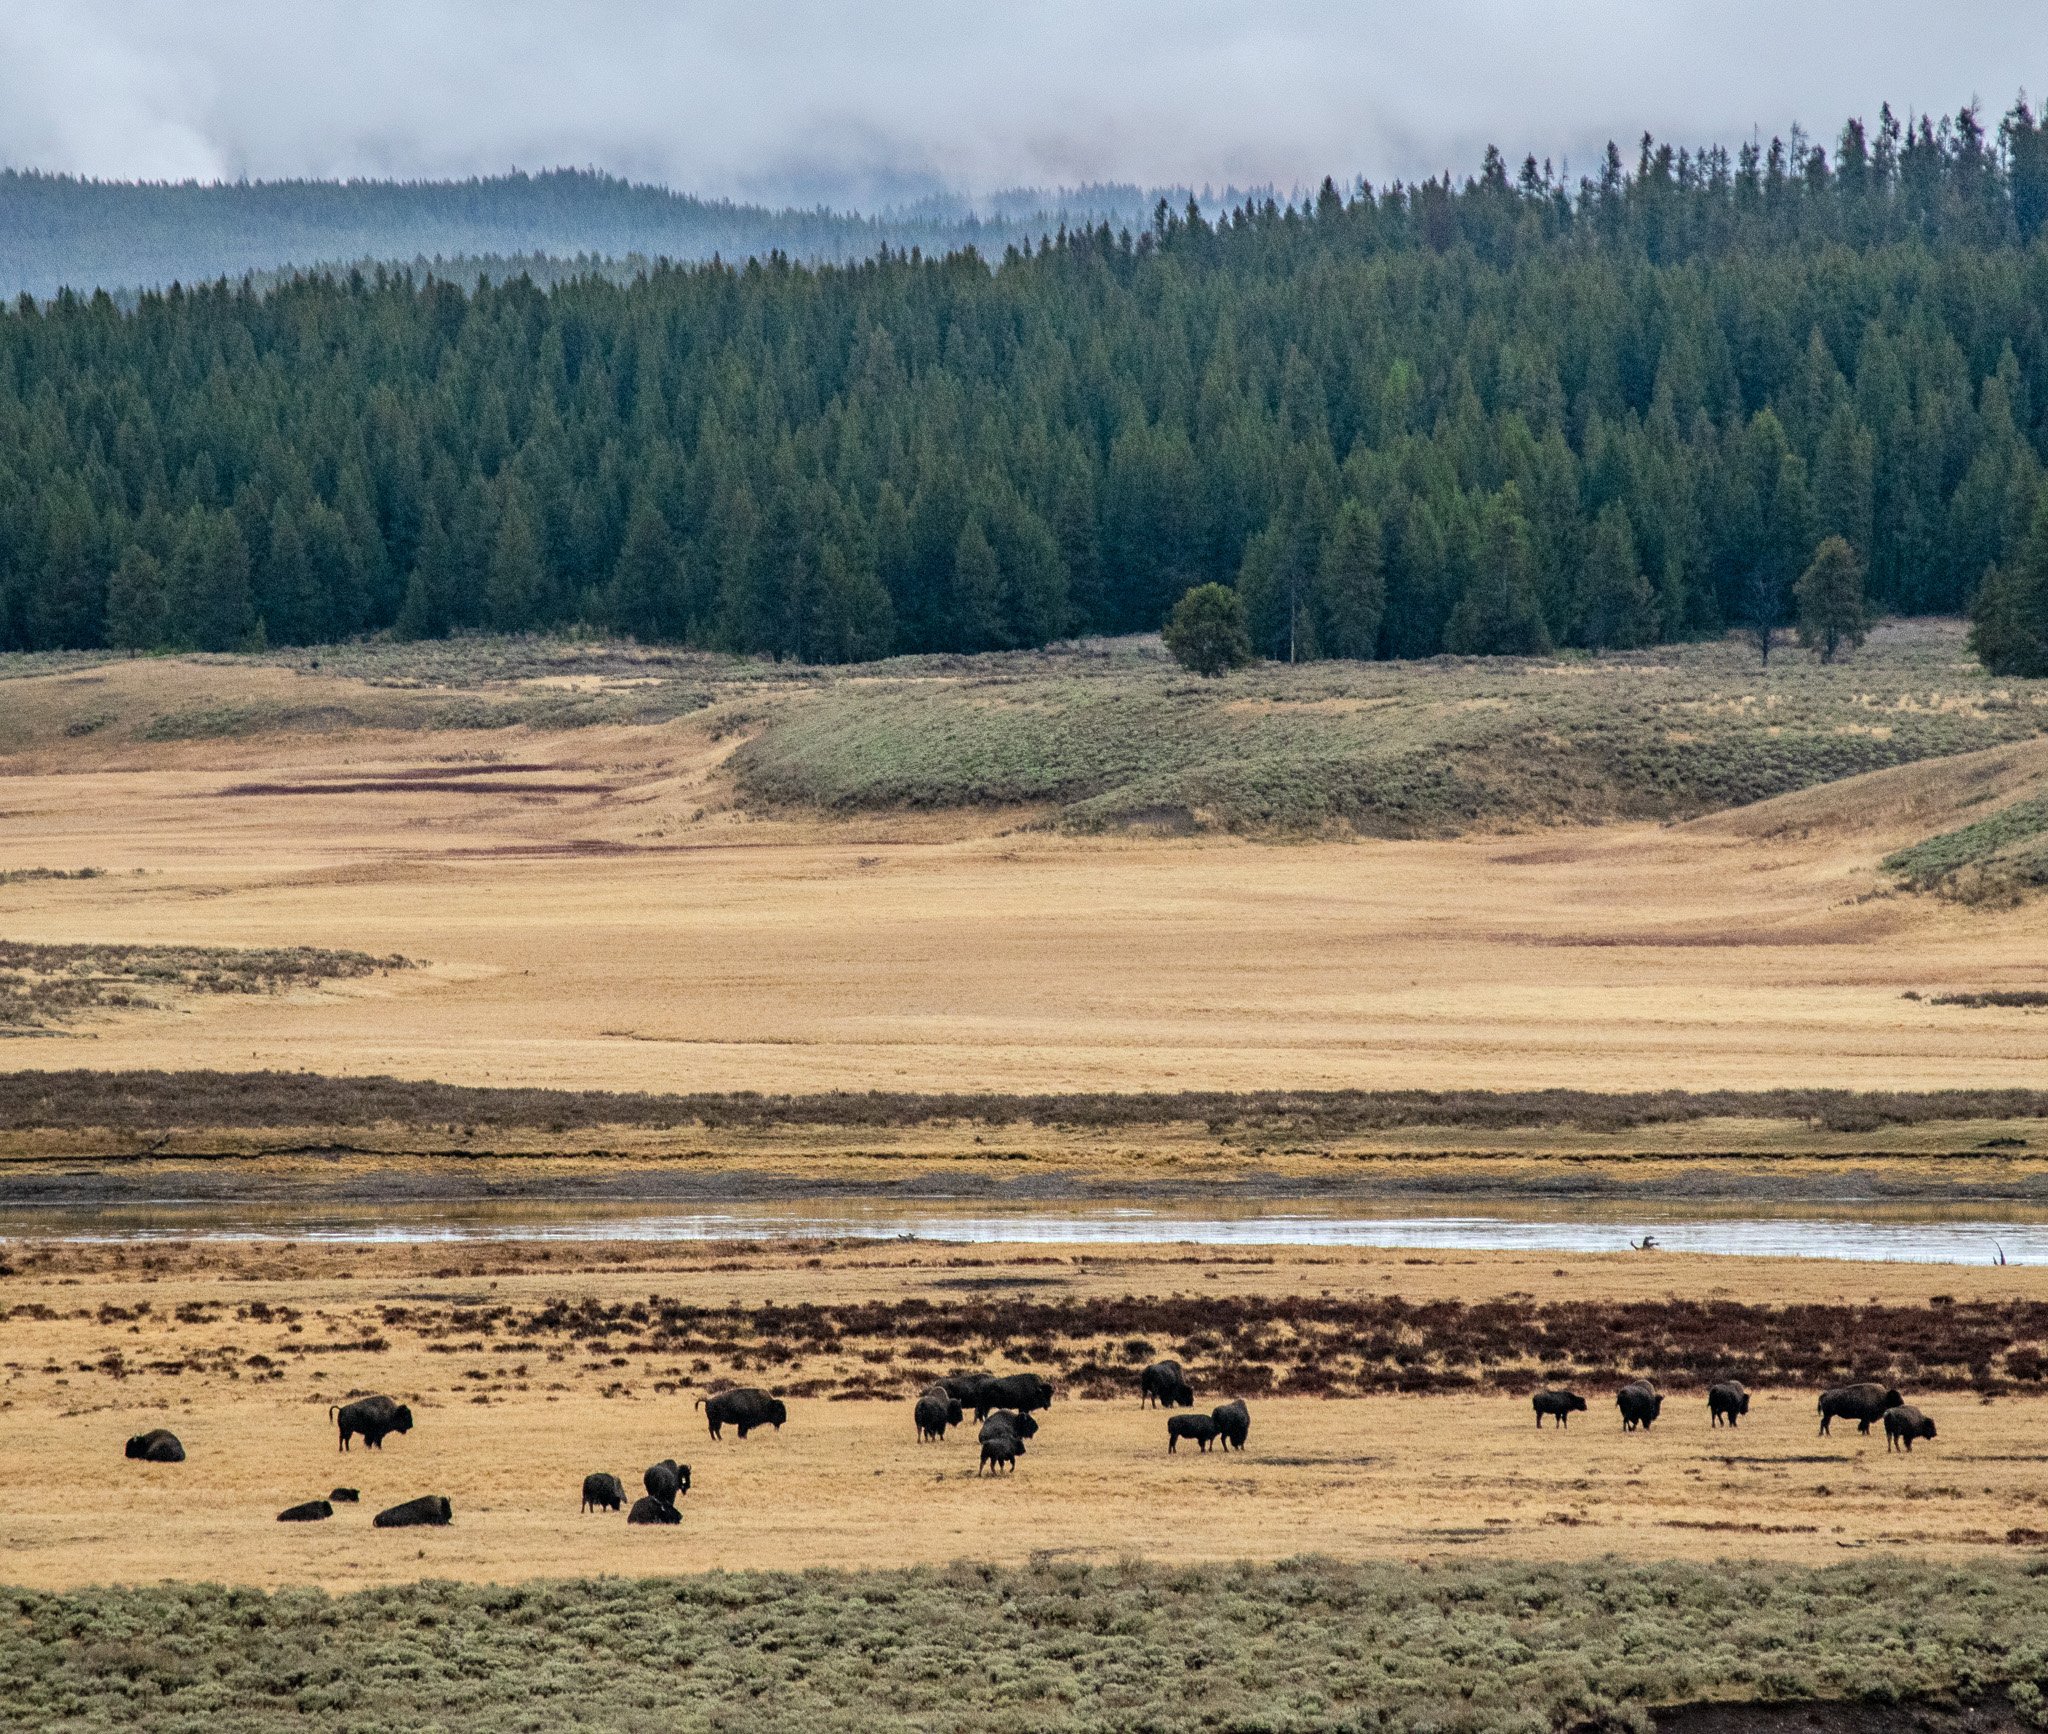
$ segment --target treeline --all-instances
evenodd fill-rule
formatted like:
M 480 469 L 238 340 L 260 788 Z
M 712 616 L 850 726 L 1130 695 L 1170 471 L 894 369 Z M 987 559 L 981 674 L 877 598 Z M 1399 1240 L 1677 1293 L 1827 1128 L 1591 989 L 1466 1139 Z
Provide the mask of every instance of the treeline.
M 989 262 L 885 255 L 847 267 L 660 268 L 635 281 L 461 288 L 397 275 L 146 295 L 132 312 L 74 296 L 0 318 L 0 645 L 227 648 L 391 629 L 405 636 L 582 625 L 649 638 L 814 660 L 1036 644 L 1072 632 L 1153 629 L 1191 584 L 1238 586 L 1263 654 L 1397 656 L 1618 646 L 1781 621 L 1818 542 L 1838 534 L 1856 550 L 1878 608 L 1954 612 L 2023 548 L 2038 498 L 2048 393 L 2048 133 L 2021 104 L 1990 134 L 1976 118 L 1845 128 L 1832 152 L 1804 142 L 1692 154 L 1652 143 L 1572 189 L 1532 160 L 1517 174 L 1493 151 L 1477 177 L 1240 206 L 1216 223 L 1162 208 L 1136 238 L 1098 224 Z
M 967 205 L 934 200 L 885 215 L 759 206 L 704 198 L 583 169 L 442 181 L 128 182 L 13 169 L 0 171 L 0 293 L 52 297 L 62 289 L 131 291 L 357 260 L 472 259 L 525 255 L 554 260 L 652 258 L 738 261 L 775 252 L 814 264 L 868 258 L 883 246 L 939 253 L 972 244 L 986 249 L 1052 230 L 1065 210 L 1099 216 L 1149 210 L 1149 199 L 1136 187 L 1089 187 L 1058 195 L 1025 189 L 990 201 L 986 217 Z

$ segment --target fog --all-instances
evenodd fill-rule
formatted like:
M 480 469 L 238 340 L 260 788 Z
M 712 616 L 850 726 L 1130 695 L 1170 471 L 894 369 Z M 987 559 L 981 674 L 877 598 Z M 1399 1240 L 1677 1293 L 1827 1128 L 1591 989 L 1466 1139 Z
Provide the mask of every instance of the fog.
M 265 5 L 238 0 L 70 0 L 0 11 L 0 162 L 113 177 L 453 176 L 585 164 L 702 193 L 873 207 L 939 189 L 961 192 L 1119 180 L 1150 184 L 1309 186 L 1326 173 L 1383 180 L 1473 167 L 1486 142 L 1587 168 L 1608 137 L 1734 142 L 1801 123 L 1825 141 L 1849 113 L 1956 108 L 1978 98 L 1994 118 L 2026 84 L 2048 91 L 2048 7 L 2035 0 L 1868 0 L 1860 6 L 1584 0 L 1362 0 L 1358 3 L 1054 0 L 980 6 L 936 0 L 671 0 L 359 0 Z

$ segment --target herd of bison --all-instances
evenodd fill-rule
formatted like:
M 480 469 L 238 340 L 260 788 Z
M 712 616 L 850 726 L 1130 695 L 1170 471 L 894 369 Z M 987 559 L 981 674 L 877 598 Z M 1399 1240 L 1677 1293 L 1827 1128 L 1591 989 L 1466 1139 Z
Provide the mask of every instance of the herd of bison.
M 913 1417 L 919 1443 L 939 1442 L 971 1412 L 979 1427 L 980 1461 L 976 1475 L 1011 1472 L 1039 1430 L 1036 1412 L 1051 1410 L 1055 1386 L 1038 1373 L 998 1375 L 977 1371 L 951 1374 L 931 1384 L 915 1401 Z M 1819 1433 L 1828 1434 L 1835 1419 L 1855 1421 L 1862 1434 L 1881 1421 L 1889 1451 L 1911 1451 L 1916 1440 L 1936 1437 L 1935 1423 L 1892 1388 L 1862 1382 L 1826 1390 L 1818 1399 Z M 784 1401 L 758 1388 L 744 1387 L 697 1399 L 714 1442 L 731 1426 L 741 1440 L 758 1427 L 781 1428 L 788 1418 Z M 358 1437 L 380 1451 L 387 1435 L 410 1433 L 415 1421 L 409 1406 L 377 1394 L 330 1407 L 342 1452 Z M 1244 1451 L 1250 1428 L 1249 1410 L 1242 1399 L 1232 1399 L 1207 1414 L 1171 1414 L 1166 1421 L 1169 1454 L 1187 1439 L 1205 1453 L 1220 1440 L 1223 1451 Z M 691 1466 L 666 1459 L 643 1472 L 644 1494 L 627 1509 L 628 1524 L 678 1524 L 677 1501 L 691 1489 Z M 1194 1388 L 1180 1362 L 1164 1359 L 1145 1368 L 1139 1380 L 1141 1406 L 1193 1410 Z M 1647 1379 L 1623 1384 L 1614 1397 L 1624 1432 L 1650 1429 L 1661 1415 L 1664 1398 Z M 428 1494 L 378 1512 L 372 1525 L 382 1528 L 447 1525 L 453 1516 L 447 1497 Z M 1737 1381 L 1712 1384 L 1707 1393 L 1710 1425 L 1737 1427 L 1750 1406 L 1750 1392 Z M 175 1433 L 160 1428 L 128 1439 L 126 1457 L 156 1463 L 184 1462 L 187 1453 Z M 1547 1415 L 1561 1430 L 1588 1405 L 1581 1395 L 1565 1388 L 1536 1391 L 1531 1402 L 1539 1431 Z M 629 1497 L 618 1475 L 600 1470 L 583 1478 L 581 1510 L 618 1512 Z M 327 1497 L 298 1503 L 277 1514 L 280 1523 L 331 1519 L 335 1503 L 357 1503 L 357 1490 L 337 1486 Z

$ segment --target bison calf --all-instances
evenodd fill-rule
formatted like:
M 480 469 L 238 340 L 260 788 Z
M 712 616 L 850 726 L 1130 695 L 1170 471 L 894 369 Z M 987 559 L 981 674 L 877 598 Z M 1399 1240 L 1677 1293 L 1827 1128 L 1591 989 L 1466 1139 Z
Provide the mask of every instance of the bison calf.
M 1178 1443 L 1183 1439 L 1194 1440 L 1205 1454 L 1220 1431 L 1214 1417 L 1204 1415 L 1179 1415 L 1170 1418 L 1168 1424 L 1169 1453 L 1177 1452 Z
M 373 1527 L 388 1528 L 448 1525 L 452 1519 L 451 1502 L 444 1496 L 422 1496 L 379 1512 L 373 1519 Z
M 1539 1429 L 1546 1414 L 1561 1428 L 1567 1428 L 1570 1412 L 1583 1412 L 1588 1408 L 1585 1400 L 1579 1394 L 1566 1390 L 1555 1389 L 1536 1392 L 1532 1399 L 1536 1425 Z
M 276 1520 L 280 1522 L 308 1522 L 324 1520 L 333 1517 L 332 1503 L 324 1499 L 316 1499 L 290 1507 L 279 1513 Z
M 1936 1424 L 1915 1407 L 1908 1405 L 1898 1405 L 1887 1410 L 1883 1416 L 1888 1451 L 1903 1450 L 1910 1453 L 1916 1439 L 1933 1440 L 1936 1436 Z
M 335 1503 L 357 1503 L 360 1497 L 358 1489 L 343 1487 L 337 1487 L 330 1491 L 328 1498 Z
M 132 1437 L 126 1442 L 125 1455 L 127 1459 L 163 1463 L 185 1462 L 186 1452 L 175 1434 L 165 1429 L 156 1429 L 144 1434 Z

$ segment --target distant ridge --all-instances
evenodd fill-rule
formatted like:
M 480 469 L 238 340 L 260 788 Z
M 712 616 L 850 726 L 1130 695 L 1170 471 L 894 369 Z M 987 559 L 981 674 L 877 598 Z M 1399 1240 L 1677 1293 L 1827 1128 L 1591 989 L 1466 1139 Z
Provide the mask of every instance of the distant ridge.
M 1085 220 L 1141 226 L 1158 195 L 1136 187 L 1093 187 L 1068 195 L 1013 192 L 994 196 L 984 216 L 969 202 L 938 197 L 877 217 L 825 209 L 774 208 L 699 197 L 590 170 L 563 169 L 454 181 L 123 182 L 8 168 L 0 173 L 0 293 L 48 298 L 62 288 L 118 292 L 359 262 L 446 262 L 449 276 L 474 276 L 470 261 L 605 260 L 738 260 L 778 252 L 808 264 L 869 258 L 881 247 L 943 253 L 971 245 L 989 254 Z

